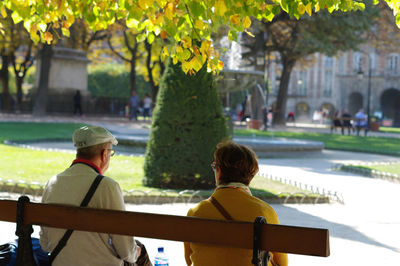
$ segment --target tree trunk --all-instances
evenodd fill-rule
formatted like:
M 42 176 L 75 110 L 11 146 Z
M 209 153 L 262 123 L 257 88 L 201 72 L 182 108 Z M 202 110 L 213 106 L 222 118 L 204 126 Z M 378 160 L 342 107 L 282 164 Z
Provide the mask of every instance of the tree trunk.
M 155 106 L 158 92 L 158 86 L 155 85 L 154 77 L 153 76 L 151 65 L 151 60 L 152 50 L 151 52 L 152 45 L 150 44 L 146 41 L 145 44 L 146 52 L 147 50 L 146 66 L 148 73 L 149 81 L 151 89 L 151 95 L 153 107 Z
M 21 110 L 22 98 L 22 85 L 24 77 L 16 76 L 16 80 L 17 94 L 17 107 L 19 111 Z
M 8 68 L 10 61 L 11 57 L 8 55 L 2 55 L 2 66 L 0 72 L 0 76 L 2 87 L 2 110 L 7 111 L 11 111 L 11 98 L 9 90 L 9 84 L 8 86 L 9 80 L 9 72 Z
M 286 113 L 286 106 L 288 93 L 288 89 L 290 80 L 290 75 L 296 61 L 294 60 L 286 60 L 283 55 L 282 58 L 282 62 L 283 68 L 280 83 L 276 104 L 276 109 L 274 110 L 273 117 L 273 125 L 284 126 L 286 123 L 285 115 Z
M 130 65 L 131 69 L 130 70 L 130 84 L 131 92 L 134 91 L 136 91 L 136 53 L 134 53 L 131 58 Z
M 41 50 L 40 55 L 40 69 L 39 84 L 37 90 L 35 101 L 33 109 L 33 115 L 38 116 L 42 116 L 46 114 L 48 95 L 49 80 L 51 65 L 51 60 L 53 51 L 52 50 L 52 45 L 44 44 Z

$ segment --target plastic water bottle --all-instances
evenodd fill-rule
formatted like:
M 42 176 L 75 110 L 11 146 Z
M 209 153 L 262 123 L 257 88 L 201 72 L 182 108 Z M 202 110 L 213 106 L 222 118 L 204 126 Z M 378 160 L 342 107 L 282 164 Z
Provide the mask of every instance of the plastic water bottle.
M 169 261 L 168 258 L 164 252 L 164 248 L 163 247 L 159 247 L 158 250 L 158 252 L 155 257 L 155 261 L 154 266 L 167 266 L 169 265 Z

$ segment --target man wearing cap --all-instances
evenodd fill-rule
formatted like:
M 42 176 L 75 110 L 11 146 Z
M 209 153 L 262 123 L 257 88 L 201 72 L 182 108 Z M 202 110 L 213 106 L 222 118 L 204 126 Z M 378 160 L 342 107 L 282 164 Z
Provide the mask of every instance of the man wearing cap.
M 114 154 L 113 145 L 119 144 L 114 136 L 104 128 L 95 126 L 86 126 L 76 130 L 73 135 L 74 145 L 77 149 L 76 158 L 68 169 L 49 180 L 43 193 L 42 202 L 67 205 L 80 206 L 87 193 L 97 177 L 104 174 L 108 168 L 110 159 Z M 124 265 L 124 261 L 134 263 L 140 253 L 140 249 L 135 243 L 133 237 L 78 231 L 73 231 L 66 244 L 55 257 L 52 265 Z M 123 197 L 119 184 L 110 178 L 103 176 L 87 206 L 93 208 L 119 210 L 125 210 Z M 54 252 L 60 240 L 65 235 L 66 229 L 42 227 L 40 234 L 40 242 L 43 249 L 48 252 Z

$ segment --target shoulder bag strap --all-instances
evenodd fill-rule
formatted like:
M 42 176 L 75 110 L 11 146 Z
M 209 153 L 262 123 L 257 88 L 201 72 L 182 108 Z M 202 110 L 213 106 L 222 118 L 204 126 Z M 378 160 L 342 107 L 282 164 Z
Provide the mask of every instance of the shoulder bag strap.
M 69 229 L 65 232 L 65 233 L 49 256 L 49 260 L 51 265 L 52 263 L 56 257 L 65 246 L 67 242 L 72 234 L 73 230 Z M 99 174 L 95 179 L 92 184 L 83 200 L 80 205 L 80 207 L 86 207 L 90 201 L 97 188 L 104 176 L 103 176 Z
M 223 206 L 212 196 L 209 199 L 209 200 L 217 209 L 227 220 L 233 220 L 233 218 L 231 216 Z
M 212 196 L 208 199 L 224 217 L 228 220 L 233 220 L 233 219 L 224 207 Z M 262 266 L 263 265 L 268 265 L 268 261 L 270 261 L 273 266 L 278 266 L 278 264 L 277 264 L 271 259 L 270 258 L 269 254 L 265 252 L 265 253 L 263 256 Z

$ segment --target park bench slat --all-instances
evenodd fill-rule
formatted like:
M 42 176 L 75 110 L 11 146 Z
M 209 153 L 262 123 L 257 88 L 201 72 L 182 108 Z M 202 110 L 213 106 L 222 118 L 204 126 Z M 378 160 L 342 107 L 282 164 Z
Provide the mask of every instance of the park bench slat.
M 135 236 L 180 241 L 212 244 L 251 249 L 253 248 L 253 223 L 248 222 L 217 220 L 180 216 L 133 212 L 98 209 L 76 207 L 52 204 L 30 203 L 24 203 L 25 214 L 24 219 L 26 224 L 39 225 L 60 228 Z M 262 249 L 286 253 L 320 256 L 325 257 L 329 256 L 329 231 L 325 229 L 266 224 L 262 226 Z M 0 200 L 0 220 L 12 222 L 16 222 L 17 201 L 7 200 Z

